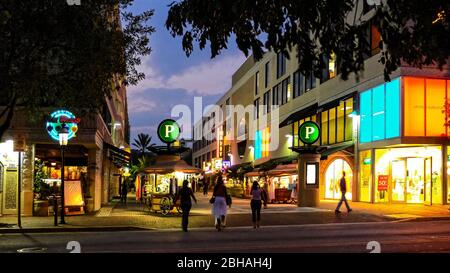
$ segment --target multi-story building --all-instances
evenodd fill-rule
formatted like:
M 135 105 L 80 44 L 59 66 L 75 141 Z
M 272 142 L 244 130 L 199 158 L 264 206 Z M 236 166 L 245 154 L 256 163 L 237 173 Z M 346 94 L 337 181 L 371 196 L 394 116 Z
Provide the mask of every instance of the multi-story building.
M 299 155 L 291 149 L 303 145 L 298 138 L 298 128 L 304 122 L 310 120 L 317 122 L 321 128 L 321 137 L 315 145 L 322 147 L 319 171 L 319 191 L 321 199 L 340 199 L 338 184 L 344 170 L 347 174 L 349 192 L 347 197 L 355 201 L 376 203 L 385 202 L 436 204 L 446 204 L 449 198 L 448 165 L 450 161 L 448 117 L 449 67 L 445 67 L 442 71 L 432 66 L 419 69 L 404 64 L 390 75 L 391 81 L 385 83 L 383 71 L 384 67 L 379 61 L 381 51 L 379 44 L 381 38 L 378 30 L 369 22 L 374 13 L 364 0 L 355 17 L 366 22 L 369 46 L 365 60 L 365 71 L 358 77 L 351 75 L 347 81 L 341 80 L 336 55 L 328 60 L 328 69 L 324 70 L 321 78 L 315 78 L 312 74 L 304 75 L 298 71 L 299 64 L 294 51 L 289 61 L 282 53 L 267 52 L 261 60 L 255 63 L 251 56 L 232 76 L 232 87 L 218 100 L 217 105 L 223 107 L 228 104 L 261 106 L 254 110 L 254 117 L 235 118 L 233 124 L 229 123 L 230 118 L 226 112 L 219 124 L 215 124 L 216 131 L 214 140 L 199 140 L 194 144 L 193 163 L 207 170 L 214 169 L 216 161 L 231 161 L 232 167 L 250 163 L 255 169 L 270 161 L 280 165 L 272 172 L 265 173 L 272 188 L 289 188 L 293 183 L 298 183 L 298 170 L 291 170 Z M 204 129 L 202 125 L 211 118 L 211 114 L 195 125 L 195 131 L 199 136 Z M 226 139 L 231 131 L 234 140 Z M 273 126 L 275 117 L 278 126 Z

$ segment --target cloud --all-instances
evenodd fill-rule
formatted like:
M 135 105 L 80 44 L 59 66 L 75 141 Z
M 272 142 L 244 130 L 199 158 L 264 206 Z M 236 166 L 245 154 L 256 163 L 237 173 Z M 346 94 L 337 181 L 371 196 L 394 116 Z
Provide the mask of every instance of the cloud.
M 143 71 L 146 75 L 146 79 L 142 81 L 136 86 L 132 86 L 128 88 L 129 94 L 134 95 L 150 89 L 170 89 L 175 90 L 179 89 L 184 90 L 188 93 L 194 95 L 215 95 L 222 94 L 228 90 L 231 85 L 231 76 L 246 59 L 242 54 L 236 54 L 234 55 L 228 55 L 220 56 L 214 59 L 202 62 L 198 64 L 189 67 L 173 75 L 162 75 L 155 67 L 152 63 L 151 59 L 148 58 L 143 61 L 143 65 L 139 66 L 139 71 Z
M 135 96 L 128 96 L 128 109 L 130 113 L 140 113 L 151 112 L 155 111 L 158 106 L 156 102 L 154 102 L 154 100 L 149 99 L 142 96 L 138 96 L 134 95 Z

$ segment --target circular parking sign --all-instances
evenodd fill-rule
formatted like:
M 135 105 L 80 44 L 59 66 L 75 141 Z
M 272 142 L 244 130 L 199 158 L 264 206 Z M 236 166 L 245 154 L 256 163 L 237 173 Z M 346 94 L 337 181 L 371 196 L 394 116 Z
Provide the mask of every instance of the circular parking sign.
M 311 121 L 306 121 L 299 126 L 298 133 L 299 138 L 304 144 L 308 144 L 309 145 L 314 143 L 319 139 L 320 135 L 320 129 L 319 125 L 315 122 Z
M 178 124 L 174 120 L 170 119 L 166 119 L 161 122 L 158 127 L 158 136 L 162 142 L 167 143 L 171 143 L 175 142 L 178 138 L 180 134 L 180 128 Z

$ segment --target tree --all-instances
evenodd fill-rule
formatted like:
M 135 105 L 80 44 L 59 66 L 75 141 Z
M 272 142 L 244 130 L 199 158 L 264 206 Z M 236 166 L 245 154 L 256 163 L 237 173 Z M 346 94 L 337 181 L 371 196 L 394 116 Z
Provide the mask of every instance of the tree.
M 10 126 L 14 113 L 18 108 L 25 109 L 31 119 L 39 120 L 42 116 L 42 107 L 62 107 L 69 108 L 80 116 L 100 109 L 106 97 L 122 84 L 135 84 L 145 76 L 135 68 L 140 64 L 141 57 L 150 54 L 149 37 L 154 28 L 146 24 L 153 14 L 152 10 L 135 15 L 124 10 L 133 0 L 101 0 L 81 1 L 81 5 L 69 5 L 63 0 L 0 0 L 0 139 Z
M 143 156 L 144 156 L 147 151 L 149 151 L 149 148 L 154 146 L 156 145 L 155 143 L 151 143 L 152 139 L 152 137 L 147 134 L 139 133 L 137 139 L 134 139 L 134 143 L 132 145 L 138 149 L 140 152 L 142 157 Z
M 192 52 L 197 43 L 202 50 L 209 44 L 212 59 L 226 49 L 231 35 L 235 35 L 238 48 L 247 56 L 251 51 L 255 60 L 260 60 L 267 49 L 287 54 L 295 45 L 300 65 L 300 70 L 305 74 L 313 70 L 316 77 L 320 77 L 322 69 L 327 68 L 324 56 L 329 58 L 333 52 L 338 56 L 338 60 L 341 70 L 341 77 L 346 80 L 353 71 L 357 76 L 364 68 L 364 57 L 368 49 L 367 22 L 360 21 L 352 11 L 357 8 L 362 9 L 363 1 L 345 0 L 336 1 L 324 0 L 262 0 L 258 1 L 242 0 L 213 0 L 209 1 L 195 0 L 180 0 L 171 4 L 166 25 L 173 36 L 182 36 L 182 46 L 188 57 Z M 450 33 L 449 24 L 450 4 L 442 0 L 430 0 L 425 2 L 421 0 L 383 0 L 381 5 L 377 6 L 372 22 L 381 32 L 382 41 L 380 47 L 383 51 L 379 61 L 384 64 L 385 79 L 389 81 L 389 75 L 399 67 L 402 61 L 420 68 L 425 65 L 436 65 L 441 69 L 447 62 L 450 52 L 449 41 Z M 348 23 L 349 18 L 354 23 Z

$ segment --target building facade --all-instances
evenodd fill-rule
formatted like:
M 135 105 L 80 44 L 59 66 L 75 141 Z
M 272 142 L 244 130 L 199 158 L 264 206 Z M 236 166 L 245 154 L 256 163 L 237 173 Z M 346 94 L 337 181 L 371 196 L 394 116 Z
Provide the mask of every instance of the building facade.
M 77 196 L 83 204 L 84 210 L 90 212 L 99 210 L 103 204 L 107 203 L 115 196 L 119 195 L 119 188 L 124 172 L 124 168 L 130 159 L 129 138 L 129 124 L 128 119 L 126 89 L 121 78 L 117 77 L 113 82 L 114 89 L 111 93 L 111 98 L 105 98 L 103 108 L 97 113 L 93 113 L 83 117 L 77 116 L 80 120 L 76 137 L 69 140 L 68 145 L 65 149 L 65 181 L 81 181 L 82 196 Z M 18 202 L 18 195 L 21 194 L 21 206 L 23 215 L 30 216 L 37 213 L 37 204 L 42 202 L 42 195 L 47 194 L 37 188 L 51 188 L 54 182 L 60 183 L 61 175 L 61 151 L 58 141 L 52 138 L 46 128 L 47 119 L 33 121 L 18 108 L 14 115 L 11 128 L 7 131 L 0 145 L 0 215 L 17 214 Z M 23 142 L 25 149 L 21 154 L 21 164 L 19 164 L 19 155 L 14 148 L 18 143 Z M 22 191 L 18 193 L 19 171 L 22 175 Z M 60 109 L 42 109 L 49 114 Z M 48 186 L 40 184 L 42 179 Z M 66 196 L 66 202 L 70 202 Z
M 205 132 L 212 132 L 214 138 L 197 140 L 193 147 L 193 164 L 209 172 L 223 168 L 224 162 L 232 167 L 250 165 L 257 170 L 269 162 L 279 165 L 271 172 L 253 172 L 246 176 L 267 177 L 271 192 L 278 188 L 292 188 L 292 184 L 299 183 L 298 177 L 292 169 L 299 155 L 291 149 L 305 145 L 298 139 L 298 128 L 304 121 L 315 121 L 321 128 L 320 139 L 314 144 L 320 147 L 319 188 L 320 199 L 340 199 L 339 181 L 344 170 L 347 175 L 349 193 L 347 197 L 354 201 L 377 203 L 394 203 L 447 204 L 449 199 L 448 166 L 450 160 L 448 130 L 448 96 L 450 79 L 449 66 L 444 67 L 442 71 L 432 66 L 419 69 L 404 64 L 390 75 L 392 81 L 384 82 L 383 66 L 379 61 L 381 50 L 379 44 L 381 38 L 377 29 L 369 22 L 374 13 L 364 0 L 355 17 L 366 21 L 369 45 L 365 62 L 365 71 L 358 77 L 352 75 L 345 81 L 341 79 L 336 56 L 331 56 L 321 78 L 315 78 L 312 74 L 304 75 L 298 71 L 299 63 L 293 51 L 289 60 L 280 53 L 268 52 L 256 64 L 251 57 L 233 74 L 231 88 L 217 103 L 222 109 L 229 105 L 253 105 L 257 107 L 252 114 L 238 117 L 236 113 L 228 114 L 225 109 L 222 119 L 216 120 L 212 111 L 195 125 L 194 131 L 197 138 Z

